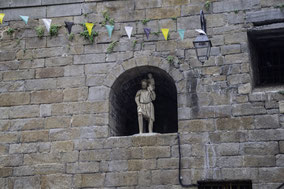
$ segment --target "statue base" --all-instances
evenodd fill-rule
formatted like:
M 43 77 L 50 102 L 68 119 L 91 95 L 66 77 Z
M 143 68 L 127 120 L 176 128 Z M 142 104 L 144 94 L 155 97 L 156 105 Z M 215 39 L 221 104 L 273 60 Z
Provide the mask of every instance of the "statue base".
M 160 134 L 158 133 L 144 133 L 140 134 L 135 134 L 132 136 L 152 136 Z

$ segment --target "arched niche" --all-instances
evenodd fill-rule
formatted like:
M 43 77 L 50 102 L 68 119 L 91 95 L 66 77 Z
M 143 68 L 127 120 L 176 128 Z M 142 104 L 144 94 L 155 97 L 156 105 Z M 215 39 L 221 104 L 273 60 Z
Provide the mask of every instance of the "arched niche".
M 152 103 L 154 104 L 155 112 L 154 132 L 161 133 L 173 133 L 178 131 L 177 99 L 177 91 L 176 87 L 175 82 L 171 76 L 164 70 L 158 67 L 146 65 L 144 66 L 138 66 L 127 70 L 120 74 L 117 78 L 112 85 L 109 97 L 110 107 L 109 121 L 110 129 L 110 134 L 113 136 L 127 136 L 139 133 L 138 132 L 137 107 L 134 99 L 137 91 L 141 89 L 141 79 L 147 79 L 147 74 L 151 72 L 155 80 L 156 90 L 155 88 L 156 96 L 156 100 Z M 146 130 L 147 128 L 146 123 L 144 123 Z

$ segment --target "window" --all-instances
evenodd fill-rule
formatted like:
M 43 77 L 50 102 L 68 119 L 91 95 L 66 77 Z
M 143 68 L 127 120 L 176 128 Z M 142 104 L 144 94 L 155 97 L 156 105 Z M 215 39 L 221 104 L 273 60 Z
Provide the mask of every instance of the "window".
M 283 75 L 284 67 L 284 28 L 274 28 L 271 26 L 260 26 L 253 29 L 248 32 L 249 45 L 252 64 L 252 68 L 254 80 L 254 84 L 257 88 L 257 86 L 272 86 L 284 84 L 284 73 Z
M 174 81 L 168 73 L 161 69 L 156 67 L 150 66 L 143 66 L 139 67 L 136 67 L 126 71 L 119 76 L 111 88 L 110 97 L 110 115 L 109 119 L 110 131 L 111 136 L 127 136 L 139 133 L 138 120 L 137 110 L 137 106 L 135 102 L 135 96 L 137 91 L 141 89 L 141 79 L 147 79 L 147 74 L 151 72 L 155 80 L 155 86 L 156 100 L 153 102 L 155 111 L 155 120 L 153 130 L 153 132 L 160 133 L 174 133 L 178 131 L 177 106 L 177 90 Z M 144 123 L 144 128 L 147 129 L 146 123 Z M 146 129 L 144 132 L 148 132 Z
M 252 183 L 249 179 L 248 181 L 199 181 L 198 184 L 198 189 L 252 189 Z

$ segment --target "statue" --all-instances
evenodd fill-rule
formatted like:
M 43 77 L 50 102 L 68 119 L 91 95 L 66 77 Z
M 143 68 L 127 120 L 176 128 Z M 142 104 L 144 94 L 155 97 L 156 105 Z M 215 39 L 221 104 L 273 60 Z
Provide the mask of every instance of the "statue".
M 152 102 L 153 101 L 156 99 L 156 95 L 154 90 L 155 88 L 155 83 L 154 78 L 153 78 L 151 73 L 148 74 L 148 79 L 144 79 L 141 81 L 141 85 L 142 89 L 137 92 L 135 97 L 135 101 L 137 105 L 138 118 L 139 130 L 139 134 L 142 134 L 143 132 L 143 119 L 146 119 L 148 122 L 148 129 L 149 133 L 153 133 L 153 124 L 155 120 L 154 111 L 154 106 Z

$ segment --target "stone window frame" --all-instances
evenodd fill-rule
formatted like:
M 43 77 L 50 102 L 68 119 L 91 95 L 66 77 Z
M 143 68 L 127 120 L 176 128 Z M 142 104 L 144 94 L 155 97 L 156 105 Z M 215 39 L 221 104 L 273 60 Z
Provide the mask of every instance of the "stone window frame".
M 141 57 L 135 57 L 125 61 L 121 63 L 117 63 L 109 72 L 105 78 L 103 82 L 103 86 L 105 87 L 107 92 L 106 96 L 107 102 L 109 106 L 107 114 L 108 122 L 107 122 L 109 130 L 110 130 L 110 95 L 112 88 L 113 85 L 116 80 L 120 75 L 129 70 L 138 67 L 147 66 L 151 66 L 159 68 L 163 70 L 172 77 L 172 78 L 175 83 L 175 84 L 177 91 L 177 106 L 178 130 L 179 133 L 180 129 L 180 123 L 183 119 L 180 115 L 185 112 L 190 112 L 190 108 L 184 107 L 179 107 L 180 103 L 179 100 L 185 92 L 186 94 L 186 88 L 183 86 L 186 86 L 186 80 L 184 74 L 178 69 L 170 65 L 170 64 L 167 60 L 160 57 L 150 56 L 145 56 Z M 122 136 L 120 137 L 124 137 L 126 136 Z M 115 136 L 118 137 L 120 136 Z

